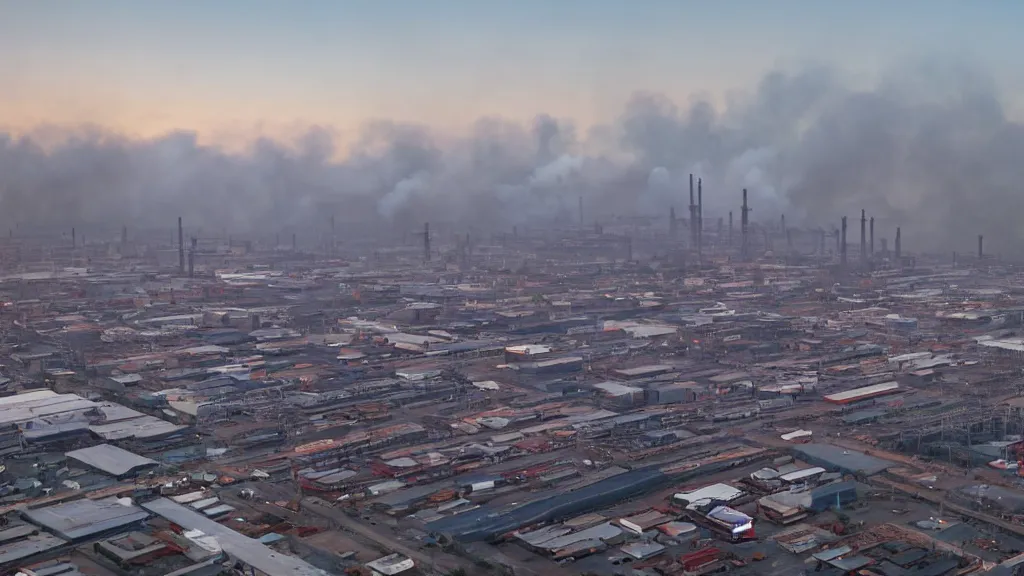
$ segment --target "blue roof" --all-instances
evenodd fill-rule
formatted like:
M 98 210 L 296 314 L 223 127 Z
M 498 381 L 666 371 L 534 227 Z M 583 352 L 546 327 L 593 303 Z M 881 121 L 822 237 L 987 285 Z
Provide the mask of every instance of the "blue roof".
M 465 542 L 490 540 L 526 525 L 569 517 L 613 504 L 631 496 L 646 492 L 668 482 L 670 478 L 656 468 L 651 467 L 635 470 L 604 479 L 574 491 L 558 494 L 504 510 L 486 505 L 472 511 L 440 519 L 428 524 L 427 528 L 434 533 L 443 533 Z
M 833 445 L 812 443 L 794 446 L 792 450 L 803 460 L 814 465 L 820 466 L 830 470 L 851 474 L 861 474 L 867 476 L 879 473 L 896 464 L 853 450 L 847 450 Z

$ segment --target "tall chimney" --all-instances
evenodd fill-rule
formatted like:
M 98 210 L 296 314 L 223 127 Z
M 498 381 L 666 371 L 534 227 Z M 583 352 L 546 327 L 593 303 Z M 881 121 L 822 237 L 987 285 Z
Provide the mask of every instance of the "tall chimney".
M 698 246 L 702 245 L 703 229 L 703 212 L 702 189 L 702 178 L 698 178 L 698 184 L 697 219 L 698 241 Z
M 424 235 L 424 257 L 426 262 L 430 262 L 430 239 L 429 222 L 425 223 L 423 237 Z
M 841 261 L 841 265 L 845 266 L 847 263 L 847 217 L 843 215 L 841 222 L 840 252 Z
M 76 230 L 73 226 L 72 231 L 72 246 L 73 248 L 77 247 L 76 236 Z
M 702 179 L 698 177 L 697 226 L 697 239 L 698 261 L 699 263 L 702 259 L 703 237 L 703 215 L 702 192 Z
M 875 250 L 875 239 L 874 228 L 875 218 L 871 216 L 869 223 L 870 245 L 870 249 L 869 253 L 874 256 Z
M 786 227 L 785 214 L 782 214 L 780 218 L 780 230 L 782 233 L 786 233 L 787 229 Z
M 866 216 L 866 212 L 863 208 L 860 221 L 860 257 L 862 262 L 867 260 L 866 233 L 866 225 L 867 221 Z
M 894 244 L 894 255 L 897 262 L 901 261 L 901 228 L 897 227 L 895 239 Z
M 669 215 L 670 223 L 670 235 L 673 239 L 676 235 L 676 227 L 677 223 L 676 220 L 676 216 L 674 206 L 671 206 Z
M 183 233 L 182 217 L 178 216 L 178 230 L 179 252 L 179 274 L 185 274 L 185 251 Z
M 694 191 L 693 173 L 689 174 L 689 217 L 690 239 L 691 248 L 695 247 L 697 243 L 697 233 L 696 210 Z
M 748 242 L 748 235 L 749 213 L 750 209 L 748 205 L 748 194 L 747 189 L 743 189 L 743 201 L 741 209 L 741 255 L 745 260 L 748 256 L 748 251 L 749 247 Z
M 195 249 L 194 247 L 189 250 L 188 255 L 188 278 L 194 278 Z
M 984 240 L 984 235 L 978 235 L 978 259 L 980 260 L 984 258 L 983 244 Z
M 121 241 L 122 245 L 128 244 L 127 243 L 128 239 L 127 226 L 123 226 L 122 229 Z
M 728 246 L 731 247 L 733 243 L 733 212 L 729 210 L 729 218 L 728 225 L 729 223 L 728 234 Z

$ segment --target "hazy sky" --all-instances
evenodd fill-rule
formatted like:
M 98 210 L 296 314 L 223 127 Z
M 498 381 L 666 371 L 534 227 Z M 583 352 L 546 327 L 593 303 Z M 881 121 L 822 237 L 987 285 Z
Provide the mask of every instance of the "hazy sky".
M 1009 0 L 827 0 L 503 0 L 0 0 L 0 127 L 23 129 L 44 123 L 65 124 L 92 123 L 145 137 L 177 128 L 195 129 L 208 138 L 226 134 L 277 133 L 315 123 L 349 129 L 373 117 L 406 120 L 453 128 L 486 114 L 525 120 L 542 111 L 586 124 L 614 118 L 634 90 L 660 91 L 683 103 L 696 93 L 721 101 L 731 90 L 749 88 L 769 69 L 810 63 L 834 65 L 853 76 L 868 78 L 899 58 L 936 55 L 961 57 L 982 64 L 1016 103 L 1024 92 L 1024 69 L 1019 64 L 1024 2 Z

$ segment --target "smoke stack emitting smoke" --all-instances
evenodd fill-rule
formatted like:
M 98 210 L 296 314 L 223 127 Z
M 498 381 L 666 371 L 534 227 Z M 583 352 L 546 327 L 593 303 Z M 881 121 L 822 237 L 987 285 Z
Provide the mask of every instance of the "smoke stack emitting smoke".
M 592 221 L 618 214 L 662 214 L 684 194 L 688 172 L 724 193 L 711 195 L 692 220 L 699 233 L 704 215 L 716 217 L 735 207 L 735 194 L 745 187 L 765 220 L 785 212 L 794 226 L 817 226 L 868 205 L 882 227 L 904 226 L 923 250 L 951 247 L 985 229 L 995 251 L 1024 246 L 1024 232 L 1014 216 L 1024 208 L 1024 197 L 1016 188 L 1024 179 L 1024 124 L 1008 120 L 997 92 L 982 74 L 964 67 L 928 64 L 896 70 L 868 91 L 849 88 L 836 73 L 821 68 L 767 75 L 748 98 L 738 98 L 721 112 L 702 101 L 684 109 L 658 94 L 636 94 L 616 120 L 586 131 L 542 114 L 529 127 L 492 119 L 479 120 L 467 138 L 440 138 L 427 128 L 390 122 L 374 122 L 361 131 L 350 150 L 339 151 L 329 131 L 315 127 L 294 144 L 258 139 L 246 153 L 232 153 L 200 144 L 192 133 L 176 133 L 150 140 L 135 140 L 93 130 L 68 133 L 64 143 L 44 149 L 33 136 L 0 135 L 0 212 L 11 227 L 15 221 L 55 229 L 108 227 L 115 234 L 123 221 L 142 228 L 166 227 L 165 213 L 178 210 L 191 226 L 253 233 L 269 225 L 297 228 L 316 226 L 324 212 L 342 215 L 339 229 L 351 233 L 408 230 L 427 220 L 508 229 L 519 223 L 539 228 L 571 219 L 582 195 Z

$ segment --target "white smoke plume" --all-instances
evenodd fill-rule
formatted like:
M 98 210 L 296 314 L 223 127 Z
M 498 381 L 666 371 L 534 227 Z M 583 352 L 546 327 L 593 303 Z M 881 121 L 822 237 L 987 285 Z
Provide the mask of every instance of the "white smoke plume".
M 379 122 L 367 126 L 350 150 L 339 152 L 329 130 L 314 128 L 295 145 L 260 139 L 243 154 L 200 145 L 193 134 L 179 133 L 148 140 L 134 140 L 96 130 L 70 133 L 56 146 L 42 146 L 37 135 L 0 135 L 0 223 L 41 228 L 171 226 L 179 214 L 191 225 L 246 234 L 317 226 L 334 213 L 345 228 L 410 230 L 432 220 L 499 231 L 516 225 L 543 226 L 577 221 L 577 198 L 584 197 L 586 223 L 618 215 L 683 213 L 688 201 L 688 173 L 703 179 L 705 216 L 709 220 L 738 209 L 743 188 L 749 189 L 754 218 L 776 220 L 783 211 L 793 225 L 832 226 L 845 214 L 856 220 L 862 207 L 875 217 L 878 237 L 891 236 L 896 226 L 903 226 L 904 245 L 915 250 L 971 246 L 980 232 L 993 252 L 1024 248 L 1024 229 L 1017 216 L 1024 207 L 1024 125 L 1008 118 L 998 92 L 984 75 L 968 67 L 927 63 L 895 70 L 867 89 L 851 86 L 833 71 L 822 68 L 770 73 L 752 90 L 718 110 L 705 101 L 681 106 L 660 95 L 638 93 L 619 117 L 581 132 L 571 123 L 540 114 L 529 127 L 493 119 L 479 120 L 468 137 L 446 140 L 426 127 Z

